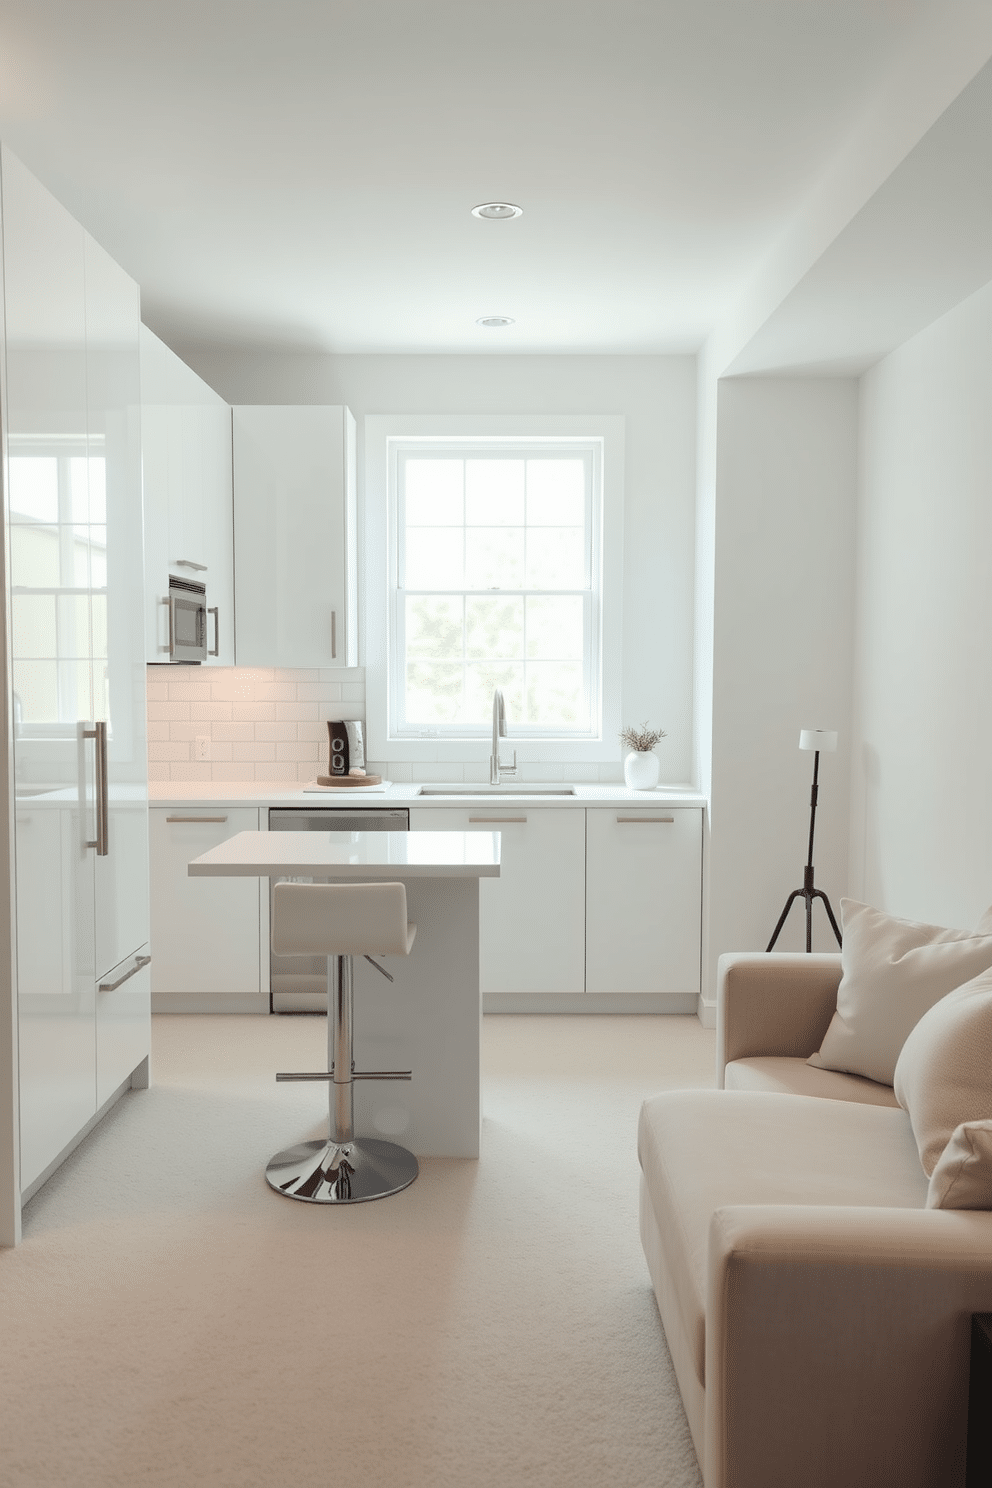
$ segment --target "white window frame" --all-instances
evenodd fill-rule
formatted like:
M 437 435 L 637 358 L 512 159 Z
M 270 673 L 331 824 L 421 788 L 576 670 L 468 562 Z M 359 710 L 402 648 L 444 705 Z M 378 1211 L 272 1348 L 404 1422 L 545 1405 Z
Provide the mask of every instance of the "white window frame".
M 616 761 L 619 749 L 621 662 L 624 417 L 619 415 L 480 416 L 468 415 L 368 415 L 365 420 L 365 566 L 363 634 L 369 759 L 386 763 L 485 763 L 492 748 L 489 728 L 463 728 L 456 737 L 403 732 L 396 717 L 390 675 L 400 638 L 396 610 L 397 543 L 399 539 L 396 505 L 396 455 L 401 448 L 443 442 L 467 447 L 498 444 L 512 451 L 561 439 L 593 451 L 601 505 L 593 536 L 593 608 L 599 643 L 598 661 L 586 661 L 591 670 L 592 731 L 579 735 L 523 726 L 509 718 L 509 737 L 520 763 L 568 764 Z

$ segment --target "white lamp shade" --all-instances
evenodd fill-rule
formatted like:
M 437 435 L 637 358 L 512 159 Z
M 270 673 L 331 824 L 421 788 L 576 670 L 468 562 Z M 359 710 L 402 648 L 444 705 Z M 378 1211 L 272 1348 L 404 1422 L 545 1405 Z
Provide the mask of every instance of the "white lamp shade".
M 800 734 L 799 749 L 807 751 L 836 752 L 838 736 L 836 731 L 817 729 L 803 729 Z

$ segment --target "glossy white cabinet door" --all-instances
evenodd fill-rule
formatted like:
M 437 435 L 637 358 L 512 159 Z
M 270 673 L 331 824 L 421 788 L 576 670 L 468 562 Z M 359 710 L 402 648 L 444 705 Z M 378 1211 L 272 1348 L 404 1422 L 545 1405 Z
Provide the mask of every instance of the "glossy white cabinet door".
M 208 606 L 218 612 L 208 618 L 208 647 L 220 654 L 208 656 L 206 664 L 232 665 L 234 661 L 234 563 L 231 419 L 229 406 L 145 326 L 141 326 L 142 460 L 145 517 L 146 627 L 146 657 L 151 662 L 168 661 L 168 621 L 165 603 L 170 573 L 206 584 Z
M 357 553 L 355 537 L 355 428 L 353 416 L 344 407 L 234 406 L 233 413 L 235 547 L 237 582 L 237 664 L 322 668 L 357 665 Z
M 189 878 L 186 871 L 189 861 L 241 831 L 260 829 L 258 808 L 193 808 L 152 808 L 150 812 L 152 912 L 152 949 L 151 984 L 153 993 L 258 994 L 268 986 L 261 981 L 261 905 L 268 901 L 268 880 L 229 878 Z
M 139 305 L 136 285 L 90 237 L 85 238 L 89 482 L 89 528 L 91 538 L 94 671 L 96 675 L 95 717 L 107 722 L 108 852 L 95 858 L 95 970 L 99 979 L 149 939 L 148 878 L 146 704 L 143 636 L 142 521 L 140 449 Z
M 119 965 L 110 969 L 98 982 L 95 995 L 96 1062 L 97 1079 L 96 1101 L 98 1109 L 128 1079 L 150 1052 L 150 986 L 149 949 L 146 943 Z
M 586 991 L 590 993 L 641 993 L 698 994 L 700 981 L 700 942 L 702 818 L 699 809 L 612 806 L 587 810 L 586 959 Z
M 501 835 L 501 872 L 498 880 L 480 880 L 480 986 L 483 993 L 543 993 L 572 994 L 584 991 L 584 877 L 585 813 L 582 809 L 566 810 L 503 805 L 468 808 L 412 808 L 410 814 L 410 830 L 499 831 Z
M 92 744 L 81 739 L 84 723 L 93 718 L 105 669 L 97 621 L 94 635 L 93 574 L 105 549 L 105 536 L 89 524 L 85 269 L 85 233 L 7 150 L 3 151 L 4 260 L 9 526 L 14 711 L 16 904 L 22 1189 L 45 1169 L 95 1111 L 93 852 L 85 847 L 93 824 L 85 798 L 87 780 L 92 783 Z
M 92 971 L 92 856 L 81 845 L 81 818 L 78 806 L 60 807 L 41 797 L 36 803 L 19 799 L 16 812 L 18 968 L 18 1058 L 19 1064 L 21 1189 L 27 1188 L 72 1140 L 96 1110 L 95 1069 L 94 990 Z

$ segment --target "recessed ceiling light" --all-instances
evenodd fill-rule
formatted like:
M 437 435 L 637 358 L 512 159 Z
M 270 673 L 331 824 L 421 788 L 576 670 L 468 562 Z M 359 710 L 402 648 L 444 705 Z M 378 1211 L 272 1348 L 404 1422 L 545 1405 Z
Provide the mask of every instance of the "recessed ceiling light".
M 505 316 L 490 316 L 480 318 L 476 320 L 476 324 L 484 327 L 493 328 L 505 327 L 515 323 L 513 318 Z
M 504 220 L 521 217 L 522 213 L 522 208 L 516 205 L 504 202 L 489 202 L 477 206 L 472 209 L 472 214 L 478 218 Z

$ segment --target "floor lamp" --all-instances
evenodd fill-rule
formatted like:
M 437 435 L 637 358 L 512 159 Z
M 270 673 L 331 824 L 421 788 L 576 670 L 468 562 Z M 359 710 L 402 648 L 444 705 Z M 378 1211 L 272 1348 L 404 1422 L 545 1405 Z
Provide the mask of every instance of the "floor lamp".
M 790 894 L 766 949 L 772 951 L 793 904 L 799 897 L 805 901 L 806 919 L 806 953 L 812 952 L 812 909 L 815 898 L 822 901 L 838 943 L 842 945 L 842 936 L 826 893 L 814 887 L 813 848 L 818 787 L 819 752 L 835 752 L 837 748 L 837 732 L 817 729 L 803 729 L 800 734 L 799 750 L 815 752 L 810 803 L 810 820 L 808 857 L 804 872 L 803 888 L 795 890 Z

